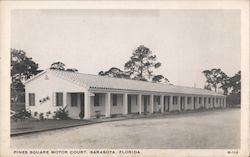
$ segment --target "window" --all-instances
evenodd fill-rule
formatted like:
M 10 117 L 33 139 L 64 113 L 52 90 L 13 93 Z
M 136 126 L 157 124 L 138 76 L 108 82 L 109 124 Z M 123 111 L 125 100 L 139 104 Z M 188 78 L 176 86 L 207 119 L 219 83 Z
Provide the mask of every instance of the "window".
M 159 106 L 160 104 L 160 96 L 157 96 L 157 102 Z
M 35 106 L 35 94 L 33 93 L 29 93 L 29 106 Z
M 144 96 L 144 103 L 145 105 L 149 105 L 149 97 L 148 96 Z
M 208 104 L 212 103 L 211 102 L 211 98 L 208 98 Z
M 100 94 L 99 96 L 99 94 L 95 94 L 94 99 L 94 106 L 100 106 L 99 99 Z
M 77 93 L 72 93 L 71 96 L 71 106 L 77 106 L 77 97 L 78 99 L 77 95 L 78 97 Z
M 63 106 L 63 93 L 56 93 L 56 106 Z
M 202 102 L 202 98 L 200 96 L 199 98 L 199 104 L 203 103 Z
M 117 106 L 117 95 L 115 93 L 113 96 L 113 106 Z
M 218 98 L 216 98 L 216 102 L 218 105 Z
M 173 104 L 177 104 L 177 103 L 178 99 L 177 101 L 178 97 L 177 96 L 173 96 Z
M 205 106 L 207 104 L 206 101 L 207 103 L 207 98 L 205 96 L 204 101 Z
M 187 104 L 190 104 L 191 102 L 191 97 L 188 97 L 187 100 Z

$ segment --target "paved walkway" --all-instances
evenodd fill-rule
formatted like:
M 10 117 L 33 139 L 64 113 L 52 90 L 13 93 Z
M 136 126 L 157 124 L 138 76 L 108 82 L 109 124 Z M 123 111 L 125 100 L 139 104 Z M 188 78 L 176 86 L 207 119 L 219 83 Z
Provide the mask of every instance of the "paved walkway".
M 13 137 L 11 139 L 11 147 L 14 148 L 80 148 L 131 148 L 129 149 L 136 148 L 145 149 L 149 148 L 158 149 L 218 149 L 235 149 L 240 147 L 240 109 L 227 109 L 225 110 L 217 110 L 205 112 L 182 114 L 155 118 L 151 119 L 149 118 L 135 119 L 96 124 L 65 129 L 43 132 Z

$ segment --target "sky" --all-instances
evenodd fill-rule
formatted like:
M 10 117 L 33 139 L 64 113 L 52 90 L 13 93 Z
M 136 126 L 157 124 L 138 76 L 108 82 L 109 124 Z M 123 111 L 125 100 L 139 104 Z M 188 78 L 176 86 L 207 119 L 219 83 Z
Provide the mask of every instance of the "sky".
M 172 84 L 176 85 L 194 87 L 203 88 L 205 83 L 205 78 L 201 71 L 214 68 L 221 68 L 227 75 L 232 76 L 240 70 L 240 37 L 240 10 L 89 10 L 85 9 L 83 10 L 13 10 L 11 16 L 11 47 L 17 49 L 23 50 L 38 64 L 40 69 L 48 69 L 53 62 L 60 61 L 64 63 L 67 68 L 77 68 L 81 73 L 96 74 L 102 70 L 107 70 L 112 67 L 117 67 L 123 70 L 124 63 L 128 61 L 134 51 L 138 46 L 143 45 L 149 48 L 157 56 L 157 60 L 162 63 L 162 66 L 154 71 L 154 74 L 161 74 L 169 79 Z

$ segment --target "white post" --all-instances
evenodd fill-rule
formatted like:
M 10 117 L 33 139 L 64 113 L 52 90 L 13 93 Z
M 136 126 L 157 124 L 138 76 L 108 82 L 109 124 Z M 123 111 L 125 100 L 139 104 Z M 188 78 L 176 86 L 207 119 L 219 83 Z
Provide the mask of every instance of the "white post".
M 195 97 L 191 96 L 191 104 L 193 111 L 194 109 L 194 98 Z
M 196 109 L 199 109 L 200 106 L 199 101 L 200 97 L 198 95 L 196 98 Z
M 151 94 L 150 97 L 150 105 L 149 112 L 152 113 L 154 112 L 154 95 Z
M 105 117 L 110 117 L 111 102 L 111 93 L 106 93 L 105 102 Z
M 160 98 L 161 112 L 162 114 L 164 111 L 164 95 L 161 95 Z
M 205 102 L 204 100 L 205 104 L 205 109 L 209 108 L 208 107 L 208 97 L 205 97 Z
M 124 93 L 123 96 L 123 114 L 126 115 L 128 114 L 128 102 L 127 99 L 128 101 L 128 97 L 127 93 Z
M 180 103 L 181 101 L 180 102 L 181 96 L 177 96 L 177 100 L 178 110 L 181 111 L 181 105 Z
M 227 107 L 226 98 L 225 96 L 224 101 L 225 104 L 224 105 L 225 109 Z
M 188 98 L 186 95 L 184 98 L 184 110 L 187 110 L 188 108 L 187 100 Z
M 65 91 L 63 94 L 63 104 L 64 108 L 65 106 L 70 107 L 68 106 L 67 105 L 67 93 Z
M 90 119 L 90 113 L 91 111 L 90 112 L 91 107 L 90 104 L 91 106 L 90 99 L 90 94 L 87 90 L 84 94 L 84 119 Z
M 201 105 L 204 109 L 204 97 L 202 95 L 201 100 Z
M 138 110 L 139 114 L 141 114 L 141 110 L 142 102 L 142 95 L 140 94 L 138 94 L 138 99 L 137 97 L 138 103 Z
M 171 96 L 173 95 L 169 96 L 169 111 L 172 111 L 173 109 L 173 96 Z

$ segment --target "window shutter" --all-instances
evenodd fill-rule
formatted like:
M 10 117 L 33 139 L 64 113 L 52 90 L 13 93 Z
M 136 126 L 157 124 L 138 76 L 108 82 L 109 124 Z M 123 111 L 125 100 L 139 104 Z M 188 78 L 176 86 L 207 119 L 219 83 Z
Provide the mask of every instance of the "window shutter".
M 52 94 L 52 106 L 56 106 L 56 93 L 54 91 Z

